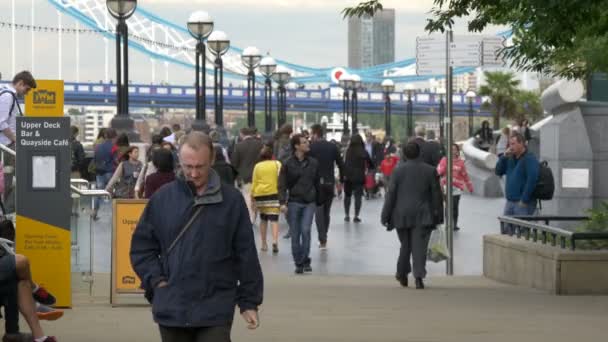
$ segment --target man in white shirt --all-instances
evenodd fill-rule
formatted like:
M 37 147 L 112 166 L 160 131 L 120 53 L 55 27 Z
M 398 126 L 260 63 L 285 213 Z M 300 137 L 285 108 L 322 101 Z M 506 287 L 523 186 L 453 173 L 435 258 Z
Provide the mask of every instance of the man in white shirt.
M 0 88 L 0 144 L 4 145 L 14 150 L 16 138 L 16 117 L 22 114 L 22 110 L 17 97 L 23 97 L 32 89 L 37 87 L 36 81 L 29 71 L 23 71 L 14 76 L 12 83 L 4 87 Z M 5 178 L 5 200 L 10 213 L 12 206 L 12 196 L 9 196 L 12 191 L 13 173 L 8 174 Z M 14 157 L 4 154 L 4 160 L 5 172 L 11 170 L 7 166 L 14 168 Z

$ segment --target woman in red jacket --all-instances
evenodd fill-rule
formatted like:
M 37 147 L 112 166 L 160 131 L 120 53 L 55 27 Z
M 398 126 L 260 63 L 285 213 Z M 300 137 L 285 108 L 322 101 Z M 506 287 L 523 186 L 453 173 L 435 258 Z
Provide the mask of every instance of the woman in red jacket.
M 473 193 L 473 187 L 467 172 L 464 161 L 460 156 L 460 149 L 457 144 L 453 144 L 452 149 L 453 158 L 452 173 L 453 191 L 452 195 L 454 231 L 461 230 L 458 226 L 459 203 L 462 193 L 466 190 Z M 437 172 L 441 178 L 441 183 L 445 193 L 447 193 L 446 187 L 447 181 L 446 172 L 447 174 L 447 158 L 443 156 L 437 168 Z

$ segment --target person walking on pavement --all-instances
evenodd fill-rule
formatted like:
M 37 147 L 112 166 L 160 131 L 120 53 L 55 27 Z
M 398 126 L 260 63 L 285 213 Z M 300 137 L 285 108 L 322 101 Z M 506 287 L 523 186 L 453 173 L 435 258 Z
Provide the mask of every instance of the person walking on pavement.
M 331 208 L 334 196 L 335 182 L 335 168 L 337 167 L 339 171 L 339 180 L 342 181 L 344 164 L 337 146 L 323 138 L 323 129 L 321 125 L 316 124 L 311 127 L 312 137 L 312 143 L 310 146 L 309 156 L 317 160 L 319 167 L 320 182 L 319 189 L 319 205 L 316 210 L 315 221 L 317 227 L 319 243 L 319 248 L 323 250 L 327 248 L 327 236 L 330 224 Z
M 260 232 L 262 245 L 261 250 L 268 251 L 267 238 L 267 234 L 268 224 L 270 223 L 272 230 L 272 250 L 273 254 L 279 253 L 278 246 L 279 224 L 280 206 L 278 194 L 278 180 L 281 167 L 281 163 L 276 160 L 272 160 L 273 156 L 272 145 L 265 145 L 262 149 L 260 156 L 260 161 L 255 165 L 252 178 L 252 201 L 255 207 L 260 213 Z
M 35 89 L 37 85 L 36 81 L 29 71 L 22 71 L 15 75 L 11 83 L 0 88 L 0 143 L 14 151 L 16 139 L 16 117 L 24 114 L 18 100 L 18 97 L 23 97 L 28 94 L 31 89 Z M 4 199 L 8 212 L 13 212 L 15 206 L 14 195 L 13 178 L 15 174 L 15 157 L 5 153 L 4 164 L 6 175 L 4 182 Z
M 255 212 L 251 202 L 251 186 L 253 170 L 263 146 L 262 141 L 256 137 L 257 133 L 256 128 L 241 128 L 242 141 L 237 144 L 231 158 L 231 163 L 237 171 L 238 180 L 240 181 L 242 193 L 249 211 L 251 222 L 255 222 Z
M 139 174 L 142 170 L 143 164 L 139 159 L 139 148 L 135 146 L 130 146 L 121 157 L 118 165 L 112 177 L 108 183 L 105 190 L 113 195 L 113 198 L 131 199 L 135 198 L 135 187 Z
M 452 147 L 453 160 L 452 169 L 452 186 L 453 190 L 452 195 L 452 211 L 453 215 L 454 231 L 461 230 L 458 225 L 459 209 L 459 204 L 461 196 L 466 189 L 471 193 L 473 192 L 473 186 L 470 180 L 464 161 L 460 155 L 460 149 L 457 144 L 453 144 Z M 441 177 L 441 184 L 444 190 L 444 194 L 447 194 L 447 157 L 443 157 L 440 162 L 437 168 L 438 175 Z
M 413 259 L 413 272 L 416 282 L 416 289 L 424 289 L 423 279 L 426 275 L 426 255 L 431 232 L 439 224 L 443 223 L 443 200 L 437 173 L 433 167 L 425 163 L 420 157 L 420 146 L 414 142 L 410 142 L 405 147 L 403 151 L 406 162 L 401 164 L 394 170 L 381 214 L 381 222 L 389 231 L 395 229 L 401 244 L 397 267 L 396 278 L 404 288 L 408 286 L 408 274 L 412 272 L 412 266 L 409 259 Z
M 319 186 L 319 168 L 317 160 L 306 155 L 310 149 L 308 140 L 302 134 L 295 134 L 291 139 L 291 145 L 295 153 L 282 164 L 279 179 L 279 199 L 281 211 L 287 215 L 291 237 L 292 253 L 295 265 L 295 273 L 312 272 L 310 254 L 311 226 L 318 202 Z
M 241 315 L 251 330 L 259 326 L 258 310 L 263 298 L 263 277 L 257 254 L 250 217 L 242 195 L 232 186 L 222 185 L 220 178 L 211 168 L 214 154 L 212 141 L 205 133 L 193 131 L 185 137 L 179 152 L 182 171 L 175 181 L 159 189 L 149 200 L 132 237 L 130 255 L 133 268 L 142 281 L 142 286 L 146 291 L 146 298 L 151 301 L 154 320 L 159 325 L 162 342 L 230 342 L 235 306 L 240 308 Z
M 426 129 L 422 126 L 415 127 L 415 132 L 416 136 L 414 140 L 419 146 L 422 160 L 426 163 L 434 168 L 436 168 L 441 158 L 441 145 L 439 142 L 432 140 L 425 140 L 426 133 Z
M 346 223 L 350 221 L 350 212 L 351 200 L 354 194 L 355 200 L 355 212 L 354 223 L 362 222 L 359 216 L 361 210 L 364 185 L 366 174 L 366 170 L 375 168 L 369 154 L 366 150 L 362 138 L 359 134 L 355 134 L 351 138 L 350 144 L 345 152 L 344 174 L 344 199 L 345 219 Z
M 506 175 L 505 196 L 507 200 L 504 211 L 504 216 L 533 215 L 536 210 L 536 200 L 533 195 L 534 190 L 538 181 L 539 173 L 539 161 L 535 155 L 527 150 L 525 136 L 519 132 L 512 132 L 509 142 L 509 146 L 504 155 L 500 157 L 496 165 L 495 171 L 496 175 L 501 176 Z M 506 226 L 502 229 L 511 229 Z
M 94 156 L 96 176 L 96 185 L 97 189 L 105 189 L 114 173 L 114 159 L 113 148 L 117 135 L 116 131 L 112 128 L 107 128 L 105 131 L 105 140 L 96 147 Z M 94 220 L 98 220 L 98 212 L 102 198 L 96 197 L 94 203 L 94 207 L 91 216 Z

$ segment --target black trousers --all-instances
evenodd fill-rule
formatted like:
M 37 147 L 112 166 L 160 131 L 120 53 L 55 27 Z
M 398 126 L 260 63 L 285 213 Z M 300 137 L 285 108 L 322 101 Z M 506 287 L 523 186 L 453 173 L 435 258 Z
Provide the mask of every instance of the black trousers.
M 362 204 L 362 200 L 364 189 L 363 184 L 358 183 L 344 182 L 344 201 L 345 215 L 350 216 L 351 197 L 354 193 L 355 201 L 355 217 L 358 217 L 361 209 Z
M 333 198 L 329 197 L 324 203 L 317 207 L 315 215 L 315 222 L 317 227 L 318 235 L 319 242 L 323 243 L 327 243 L 327 236 L 329 228 L 330 223 L 331 209 Z
M 159 326 L 160 330 L 161 340 L 163 342 L 231 342 L 231 324 L 222 326 L 206 327 L 193 328 L 179 327 L 179 328 Z
M 414 276 L 418 278 L 424 278 L 426 275 L 426 262 L 427 250 L 431 233 L 431 229 L 427 227 L 414 227 L 407 229 L 396 229 L 401 245 L 400 252 L 397 264 L 397 274 L 400 279 L 406 279 L 409 273 L 413 273 Z M 409 262 L 412 258 L 412 263 Z M 412 271 L 412 265 L 413 263 L 413 272 Z
M 456 195 L 452 196 L 452 211 L 453 217 L 454 227 L 458 227 L 459 208 L 459 204 L 461 196 L 462 195 Z M 445 209 L 445 213 L 446 223 L 447 225 L 447 211 L 448 209 L 446 205 Z

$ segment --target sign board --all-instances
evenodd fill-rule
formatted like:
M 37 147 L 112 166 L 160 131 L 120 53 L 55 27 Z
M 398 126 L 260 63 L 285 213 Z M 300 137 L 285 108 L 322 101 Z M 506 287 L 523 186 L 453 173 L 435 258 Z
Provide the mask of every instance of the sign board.
M 144 292 L 140 287 L 141 281 L 135 273 L 131 265 L 130 256 L 130 251 L 132 236 L 146 205 L 147 200 L 134 200 L 118 199 L 113 201 L 113 229 L 112 260 L 112 293 L 111 302 L 113 305 L 117 294 L 132 293 L 140 294 Z
M 450 44 L 450 62 L 453 67 L 475 67 L 480 66 L 482 62 L 481 58 L 482 54 L 481 42 L 454 42 Z
M 583 168 L 562 168 L 562 188 L 574 188 L 589 189 L 589 169 Z
M 31 269 L 35 281 L 55 295 L 57 307 L 71 307 L 71 243 L 70 220 L 72 205 L 70 194 L 70 117 L 30 117 L 18 116 L 17 120 L 16 167 L 20 175 L 16 179 L 16 252 L 27 256 L 30 261 Z
M 482 65 L 490 67 L 502 67 L 506 66 L 504 58 L 500 56 L 500 52 L 505 46 L 505 37 L 483 37 L 482 42 Z
M 25 98 L 25 115 L 35 117 L 55 117 L 64 116 L 64 81 L 60 80 L 36 80 L 37 88 L 31 90 Z

